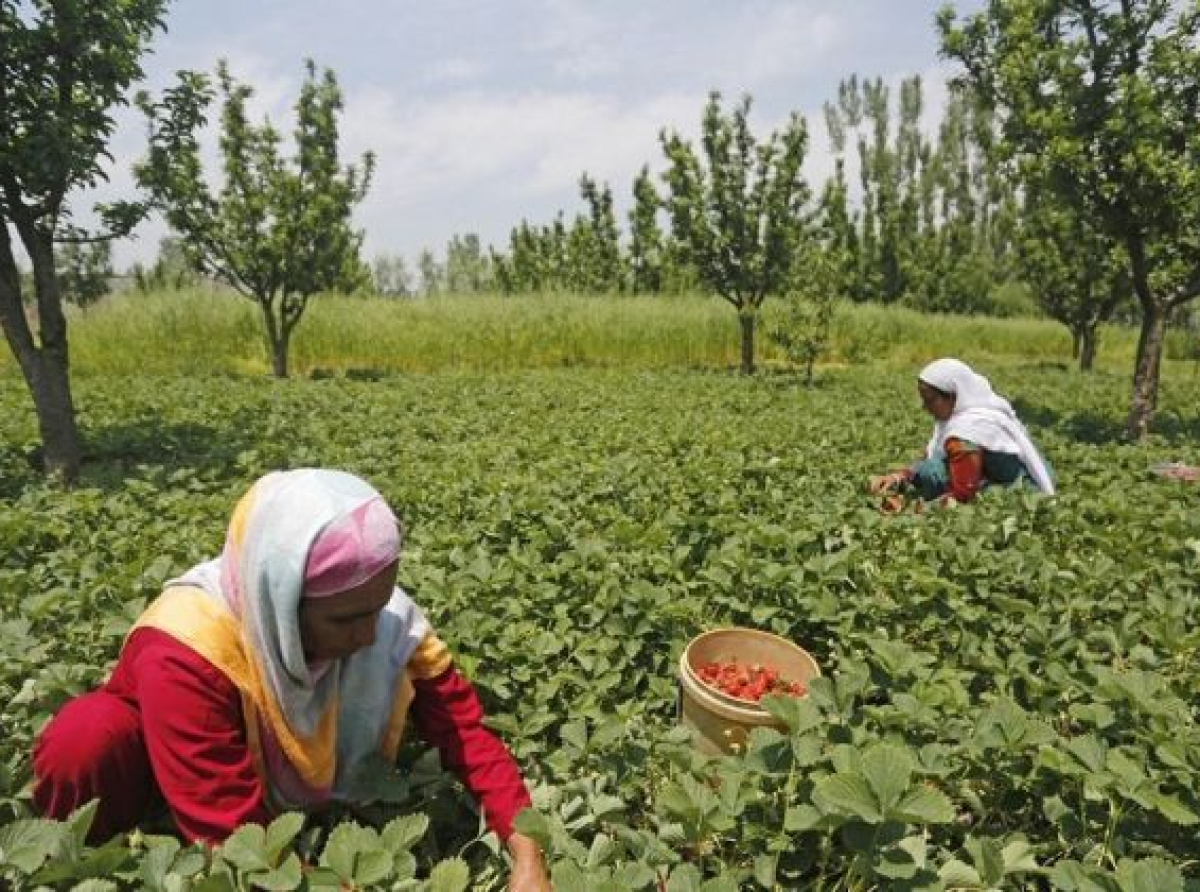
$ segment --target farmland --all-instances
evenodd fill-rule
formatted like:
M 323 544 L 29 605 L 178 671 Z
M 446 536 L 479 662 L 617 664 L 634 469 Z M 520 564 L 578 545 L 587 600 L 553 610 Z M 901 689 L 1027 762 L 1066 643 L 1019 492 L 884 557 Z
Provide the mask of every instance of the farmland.
M 10 887 L 69 886 L 87 875 L 124 886 L 226 888 L 257 875 L 292 889 L 280 838 L 361 886 L 501 889 L 505 868 L 464 795 L 414 742 L 400 772 L 371 779 L 378 802 L 357 820 L 390 828 L 390 855 L 373 831 L 281 823 L 270 837 L 242 835 L 226 855 L 199 855 L 151 834 L 90 851 L 27 821 L 29 752 L 37 728 L 65 698 L 101 680 L 137 610 L 170 575 L 218 551 L 228 510 L 250 481 L 270 468 L 328 464 L 360 473 L 385 492 L 406 527 L 401 579 L 446 638 L 529 777 L 538 809 L 525 828 L 545 841 L 557 889 L 857 888 L 1195 889 L 1200 855 L 1200 674 L 1200 519 L 1196 488 L 1148 474 L 1152 462 L 1196 459 L 1200 382 L 1183 366 L 1166 378 L 1158 433 L 1137 447 L 1118 438 L 1129 389 L 1124 374 L 1081 375 L 1047 363 L 983 365 L 1016 404 L 1056 468 L 1063 492 L 1052 501 L 1021 491 L 989 493 L 975 505 L 888 519 L 862 487 L 866 475 L 910 458 L 928 435 L 907 366 L 828 370 L 810 390 L 780 371 L 749 379 L 722 371 L 572 369 L 498 372 L 382 373 L 373 380 L 83 376 L 76 386 L 90 452 L 79 487 L 64 493 L 45 484 L 27 460 L 37 438 L 25 392 L 16 379 L 0 380 L 0 810 L 0 877 Z M 746 755 L 714 762 L 694 753 L 675 724 L 673 666 L 690 636 L 723 623 L 764 627 L 806 645 L 827 673 L 802 705 L 779 706 L 789 732 L 757 732 Z

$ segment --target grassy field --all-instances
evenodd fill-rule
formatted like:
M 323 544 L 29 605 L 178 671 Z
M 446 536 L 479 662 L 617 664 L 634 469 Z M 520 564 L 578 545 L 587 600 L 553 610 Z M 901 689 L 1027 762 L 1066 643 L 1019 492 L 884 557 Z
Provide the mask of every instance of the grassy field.
M 716 297 L 608 298 L 549 295 L 533 297 L 447 297 L 407 300 L 325 297 L 315 299 L 296 331 L 291 354 L 292 373 L 301 377 L 325 373 L 480 371 L 573 367 L 642 369 L 735 367 L 739 353 L 737 318 L 732 308 Z M 72 368 L 81 375 L 157 374 L 258 375 L 270 370 L 257 306 L 231 293 L 196 292 L 121 295 L 85 312 L 71 310 Z M 941 355 L 1071 364 L 1069 335 L 1064 327 L 1048 320 L 929 316 L 898 308 L 847 305 L 837 317 L 827 362 L 833 365 L 887 363 L 911 367 Z M 1131 370 L 1137 332 L 1112 326 L 1103 332 L 1098 366 L 1111 370 Z M 778 368 L 785 364 L 778 350 L 760 331 L 757 354 L 763 367 Z M 1190 354 L 1186 335 L 1173 332 L 1168 355 L 1181 358 Z M 15 365 L 7 351 L 0 351 L 0 375 L 16 375 Z

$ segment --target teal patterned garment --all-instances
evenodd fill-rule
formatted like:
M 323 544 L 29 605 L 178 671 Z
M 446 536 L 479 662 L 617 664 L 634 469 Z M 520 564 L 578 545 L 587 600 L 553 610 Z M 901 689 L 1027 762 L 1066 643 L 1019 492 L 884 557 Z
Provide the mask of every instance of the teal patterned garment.
M 950 487 L 949 467 L 944 453 L 940 452 L 919 462 L 912 467 L 912 484 L 922 499 L 932 501 L 946 494 Z M 1019 457 L 1013 454 L 983 450 L 983 477 L 988 484 L 1008 484 L 1027 482 L 1032 485 L 1033 481 Z M 960 441 L 965 449 L 972 451 L 980 449 L 977 445 L 968 441 Z

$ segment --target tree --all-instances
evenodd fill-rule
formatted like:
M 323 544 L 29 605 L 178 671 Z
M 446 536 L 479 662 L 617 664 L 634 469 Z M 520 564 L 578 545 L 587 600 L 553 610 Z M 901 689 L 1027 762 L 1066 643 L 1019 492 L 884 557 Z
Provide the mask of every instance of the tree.
M 461 236 L 453 235 L 447 246 L 444 273 L 446 289 L 450 294 L 469 294 L 478 293 L 488 290 L 492 284 L 492 272 L 488 256 L 484 254 L 478 234 L 469 233 Z
M 417 263 L 420 292 L 426 296 L 433 296 L 442 292 L 445 277 L 443 268 L 430 249 L 423 249 L 418 256 Z
M 1126 262 L 1117 245 L 1097 231 L 1088 221 L 1050 201 L 1040 200 L 1036 191 L 1031 190 L 1026 197 L 1024 234 L 1020 242 L 1020 255 L 1025 279 L 1034 290 L 1038 304 L 1049 316 L 1065 325 L 1072 334 L 1073 353 L 1082 371 L 1092 370 L 1098 343 L 1098 328 L 1101 323 L 1109 321 L 1131 294 Z
M 188 258 L 180 239 L 174 236 L 166 236 L 160 239 L 158 255 L 154 263 L 148 270 L 140 264 L 135 264 L 132 269 L 135 287 L 141 292 L 146 293 L 167 290 L 176 291 L 195 286 L 199 281 L 199 277 Z
M 339 165 L 337 116 L 342 107 L 342 95 L 333 72 L 326 69 L 319 78 L 312 60 L 296 106 L 295 155 L 290 164 L 279 154 L 280 136 L 268 121 L 256 127 L 248 121 L 246 106 L 253 88 L 234 82 L 224 61 L 218 67 L 217 79 L 223 103 L 219 136 L 226 180 L 220 193 L 214 195 L 204 178 L 196 131 L 206 124 L 206 111 L 215 95 L 206 74 L 181 71 L 178 84 L 156 103 L 143 93 L 138 99 L 151 128 L 149 155 L 136 169 L 136 177 L 182 240 L 190 259 L 202 271 L 225 282 L 261 308 L 274 375 L 286 378 L 290 339 L 311 298 L 322 291 L 356 291 L 369 283 L 369 270 L 359 257 L 362 234 L 351 227 L 351 213 L 367 192 L 374 161 L 369 152 L 358 165 Z
M 801 171 L 808 139 L 803 119 L 793 113 L 784 129 L 759 144 L 750 131 L 748 120 L 751 101 L 747 95 L 728 115 L 722 110 L 720 94 L 713 92 L 703 114 L 703 164 L 691 145 L 676 134 L 663 132 L 660 138 L 670 166 L 664 176 L 670 190 L 666 201 L 675 234 L 704 282 L 737 310 L 741 333 L 741 370 L 748 375 L 754 372 L 754 334 L 756 317 L 765 298 L 783 287 L 801 231 L 800 218 L 810 193 Z
M 581 195 L 588 207 L 588 215 L 578 217 L 569 237 L 569 261 L 576 290 L 588 293 L 611 293 L 620 290 L 622 282 L 622 260 L 611 190 L 607 184 L 600 186 L 585 173 L 580 180 Z
M 162 22 L 166 0 L 66 0 L 34 4 L 0 0 L 0 173 L 0 325 L 30 391 L 38 421 L 44 469 L 68 483 L 77 476 L 81 459 L 81 446 L 70 382 L 68 336 L 54 249 L 70 220 L 65 201 L 71 192 L 94 185 L 105 176 L 106 145 L 114 129 L 113 108 L 125 104 L 128 87 L 143 76 L 139 61 Z M 14 249 L 14 230 L 32 264 L 37 313 L 36 334 L 24 313 L 22 286 Z M 101 214 L 111 236 L 125 233 L 137 220 L 135 208 Z
M 412 277 L 403 256 L 397 255 L 381 255 L 376 258 L 372 266 L 372 280 L 375 292 L 380 296 L 389 297 L 408 297 L 412 295 L 413 289 Z
M 938 14 L 944 54 L 963 63 L 966 81 L 999 113 L 1006 151 L 1016 162 L 1023 178 L 1051 191 L 1058 202 L 1121 246 L 1128 260 L 1130 281 L 1142 314 L 1128 427 L 1131 437 L 1144 437 L 1155 410 L 1167 323 L 1172 311 L 1200 295 L 1200 176 L 1200 129 L 1196 125 L 1200 102 L 1200 5 L 1149 0 L 992 0 L 985 10 L 959 23 L 950 7 Z
M 768 336 L 782 348 L 792 362 L 803 365 L 805 369 L 805 384 L 813 384 L 815 363 L 827 349 L 836 307 L 847 293 L 850 280 L 846 273 L 851 269 L 845 249 L 837 246 L 827 233 L 826 237 L 802 243 L 799 255 L 789 274 L 787 287 L 782 300 L 783 308 L 767 325 Z
M 111 240 L 92 241 L 74 240 L 64 242 L 57 259 L 60 288 L 64 300 L 81 308 L 87 308 L 109 293 L 113 272 L 111 260 L 112 252 Z
M 643 166 L 633 184 L 634 204 L 629 213 L 630 234 L 629 266 L 631 279 L 630 286 L 633 293 L 658 293 L 663 288 L 664 242 L 657 218 L 661 204 L 661 200 L 655 188 L 647 166 Z

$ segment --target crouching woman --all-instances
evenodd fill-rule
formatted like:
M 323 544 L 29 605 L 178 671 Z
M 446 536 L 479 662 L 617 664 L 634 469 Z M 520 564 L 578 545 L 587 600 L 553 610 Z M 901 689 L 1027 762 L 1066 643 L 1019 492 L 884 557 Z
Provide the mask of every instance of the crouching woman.
M 48 723 L 34 750 L 35 804 L 48 816 L 61 819 L 95 797 L 100 801 L 90 838 L 96 842 L 132 828 L 164 803 L 184 839 L 218 844 L 245 822 L 265 823 L 285 809 L 315 811 L 352 795 L 352 780 L 377 753 L 393 761 L 408 719 L 464 783 L 513 857 L 510 890 L 549 890 L 540 850 L 534 840 L 512 830 L 513 817 L 531 802 L 520 771 L 504 745 L 482 725 L 482 711 L 473 687 L 455 670 L 449 653 L 417 605 L 395 584 L 401 541 L 399 524 L 380 494 L 362 480 L 344 472 L 308 469 L 268 474 L 250 489 L 232 514 L 222 555 L 173 580 L 141 616 L 127 637 L 112 676 L 100 689 L 72 700 Z

